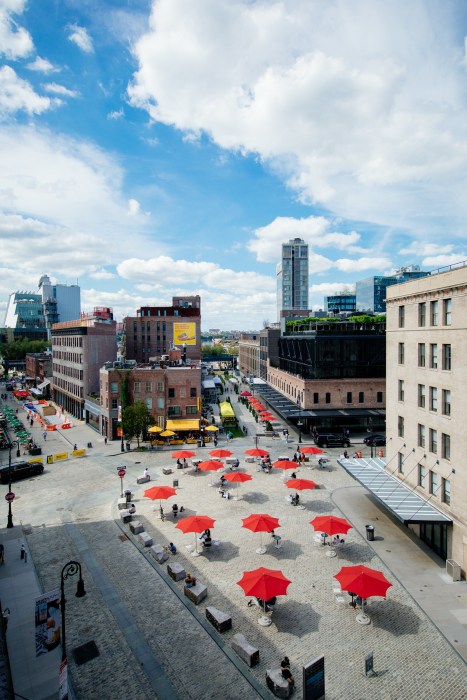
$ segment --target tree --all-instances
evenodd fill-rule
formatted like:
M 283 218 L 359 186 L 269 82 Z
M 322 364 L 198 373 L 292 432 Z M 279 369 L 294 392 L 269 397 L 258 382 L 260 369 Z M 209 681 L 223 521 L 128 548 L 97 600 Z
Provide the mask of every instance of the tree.
M 128 406 L 123 410 L 122 416 L 123 432 L 127 437 L 129 439 L 136 436 L 138 448 L 140 445 L 140 440 L 150 426 L 154 424 L 154 418 L 144 402 L 138 401 L 134 405 Z

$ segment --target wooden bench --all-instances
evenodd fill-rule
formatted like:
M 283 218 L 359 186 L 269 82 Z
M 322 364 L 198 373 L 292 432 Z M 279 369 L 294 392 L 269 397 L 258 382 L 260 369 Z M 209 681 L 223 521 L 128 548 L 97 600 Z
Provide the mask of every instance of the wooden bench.
M 253 667 L 259 663 L 259 649 L 256 648 L 249 644 L 244 635 L 239 632 L 232 637 L 232 648 L 238 655 L 248 666 Z
M 268 688 L 272 691 L 275 696 L 282 698 L 288 698 L 292 695 L 293 687 L 285 678 L 283 678 L 281 669 L 271 669 L 266 671 L 266 681 Z
M 169 557 L 168 551 L 164 550 L 163 546 L 159 544 L 154 545 L 150 546 L 150 553 L 153 558 L 160 564 L 164 563 Z
M 146 547 L 149 547 L 153 545 L 153 540 L 151 536 L 145 531 L 139 533 L 139 539 L 142 544 Z
M 137 478 L 137 484 L 141 484 L 146 483 L 150 481 L 150 476 L 141 476 Z
M 211 624 L 216 628 L 218 632 L 222 633 L 232 628 L 232 620 L 230 615 L 211 606 L 206 607 L 206 617 Z
M 123 523 L 130 523 L 132 520 L 132 514 L 128 511 L 130 510 L 121 510 L 120 509 L 119 514 Z
M 179 581 L 185 578 L 186 574 L 185 570 L 182 565 L 177 562 L 173 562 L 175 563 L 167 564 L 167 572 L 170 577 L 175 581 Z
M 197 582 L 195 585 L 190 587 L 184 586 L 184 595 L 192 601 L 197 606 L 207 595 L 207 587 L 203 584 Z
M 141 522 L 137 521 L 134 521 L 129 523 L 129 527 L 131 532 L 135 535 L 137 535 L 144 531 L 144 527 Z

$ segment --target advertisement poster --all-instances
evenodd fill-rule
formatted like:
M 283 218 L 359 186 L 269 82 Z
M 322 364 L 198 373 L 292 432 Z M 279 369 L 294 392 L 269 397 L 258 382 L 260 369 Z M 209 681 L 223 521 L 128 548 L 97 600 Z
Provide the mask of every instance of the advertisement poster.
M 174 343 L 178 345 L 196 345 L 196 324 L 193 322 L 187 322 L 183 323 L 179 322 L 173 323 Z
M 56 648 L 60 643 L 61 621 L 60 603 L 59 605 L 60 596 L 59 591 L 55 590 L 44 594 L 35 600 L 35 633 L 36 657 L 40 656 L 49 652 Z

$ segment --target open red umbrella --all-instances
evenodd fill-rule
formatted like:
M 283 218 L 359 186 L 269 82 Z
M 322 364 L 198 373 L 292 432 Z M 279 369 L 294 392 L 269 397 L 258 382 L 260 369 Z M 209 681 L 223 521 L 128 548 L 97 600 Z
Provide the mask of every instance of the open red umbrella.
M 220 448 L 212 450 L 209 453 L 211 456 L 221 458 L 230 457 L 233 453 L 229 450 L 228 450 Z
M 171 454 L 172 458 L 181 459 L 190 459 L 190 458 L 195 456 L 197 454 L 196 453 L 190 450 L 179 450 L 177 451 L 176 451 Z
M 287 470 L 288 469 L 298 469 L 300 465 L 296 462 L 291 460 L 278 460 L 273 463 L 273 465 L 275 468 Z
M 242 472 L 232 472 L 225 475 L 225 480 L 230 482 L 239 484 L 252 479 L 252 476 L 246 473 Z
M 242 519 L 242 527 L 249 529 L 254 532 L 271 532 L 278 527 L 280 527 L 278 519 L 267 514 L 254 514 Z M 262 536 L 260 533 L 260 547 L 255 551 L 259 554 L 264 554 L 266 550 L 262 543 Z
M 200 515 L 196 515 L 194 516 L 188 516 L 182 519 L 177 523 L 176 528 L 181 530 L 184 534 L 191 532 L 195 533 L 195 550 L 192 554 L 194 557 L 199 555 L 197 548 L 197 539 L 196 535 L 214 526 L 215 520 L 208 516 Z
M 275 420 L 275 416 L 274 416 L 271 414 L 263 414 L 259 416 L 260 420 L 260 421 L 265 422 L 270 421 L 268 422 Z
M 256 597 L 263 601 L 264 607 L 264 616 L 260 618 L 259 623 L 265 626 L 270 624 L 271 620 L 266 615 L 266 604 L 268 600 L 279 595 L 286 595 L 288 586 L 292 582 L 279 570 L 274 570 L 261 567 L 255 570 L 244 572 L 242 578 L 237 583 L 244 591 L 246 595 Z
M 363 565 L 350 566 L 342 567 L 340 571 L 334 576 L 340 583 L 342 590 L 350 591 L 361 598 L 366 599 L 373 596 L 380 596 L 385 597 L 387 590 L 393 584 L 386 579 L 382 572 L 370 568 Z
M 310 523 L 316 531 L 325 533 L 329 536 L 339 534 L 345 534 L 353 527 L 345 519 L 330 515 L 325 516 L 316 516 Z
M 175 488 L 168 486 L 154 486 L 144 491 L 144 496 L 153 500 L 160 499 L 160 512 L 162 516 L 162 511 L 161 500 L 164 499 L 165 500 L 177 494 Z
M 291 479 L 284 483 L 287 487 L 296 490 L 304 490 L 313 489 L 317 487 L 317 485 L 314 481 L 305 479 L 301 479 L 297 478 L 298 479 Z
M 201 462 L 198 464 L 198 468 L 202 471 L 215 471 L 222 468 L 224 466 L 222 462 L 215 460 L 208 460 Z
M 240 396 L 245 397 L 251 396 L 251 392 L 250 392 L 246 390 L 241 392 L 240 391 Z
M 265 457 L 269 455 L 269 451 L 259 448 L 253 448 L 245 451 L 245 454 L 256 457 Z
M 317 447 L 311 446 L 307 446 L 303 447 L 300 447 L 300 451 L 305 454 L 309 454 L 313 455 L 322 454 L 323 450 Z

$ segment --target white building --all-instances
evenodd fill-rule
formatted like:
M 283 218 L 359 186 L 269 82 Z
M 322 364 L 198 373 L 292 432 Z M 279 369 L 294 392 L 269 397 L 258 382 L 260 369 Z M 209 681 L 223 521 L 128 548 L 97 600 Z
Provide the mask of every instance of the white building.
M 309 295 L 308 262 L 308 245 L 301 238 L 295 238 L 286 243 L 282 244 L 282 260 L 277 266 L 276 270 L 277 286 L 277 303 L 278 321 L 280 321 L 282 315 L 281 311 L 303 311 L 308 310 L 309 303 L 308 299 Z

